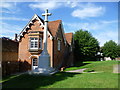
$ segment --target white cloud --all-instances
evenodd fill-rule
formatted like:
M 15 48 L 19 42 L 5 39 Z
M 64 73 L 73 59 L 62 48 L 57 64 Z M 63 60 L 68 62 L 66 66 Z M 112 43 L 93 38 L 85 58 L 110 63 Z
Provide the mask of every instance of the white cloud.
M 78 5 L 80 6 L 80 7 L 72 12 L 72 16 L 75 17 L 77 17 L 83 19 L 91 17 L 97 17 L 104 14 L 105 10 L 105 8 L 101 6 L 96 6 L 93 4 L 89 3 L 85 5 L 83 4 Z
M 0 17 L 0 20 L 9 20 L 22 21 L 28 21 L 30 19 L 23 18 L 11 17 Z
M 47 8 L 50 10 L 56 9 L 62 7 L 67 7 L 74 8 L 79 6 L 79 2 L 76 0 L 72 1 L 66 0 L 63 2 L 59 1 L 61 2 L 59 2 L 55 0 L 49 0 L 47 1 L 43 0 L 43 1 L 38 3 L 30 4 L 29 5 L 30 8 L 35 9 L 37 8 L 41 10 L 45 10 Z
M 101 21 L 90 23 L 86 22 L 88 23 L 64 23 L 65 31 L 68 32 L 74 32 L 72 31 L 76 32 L 75 31 L 80 29 L 87 30 L 92 33 L 92 35 L 96 38 L 97 38 L 100 43 L 100 46 L 103 46 L 104 43 L 109 40 L 114 40 L 117 44 L 118 40 L 118 33 L 117 26 L 118 28 L 117 24 L 117 20 L 112 20 L 110 21 Z
M 47 8 L 50 10 L 55 9 L 61 6 L 63 4 L 53 1 L 49 1 L 47 2 L 43 2 L 32 4 L 31 4 L 28 6 L 34 9 L 37 8 L 39 9 L 44 10 Z
M 65 23 L 65 24 L 67 27 L 68 28 L 73 30 L 74 27 L 74 30 L 78 30 L 81 29 L 90 31 L 97 30 L 101 28 L 99 24 L 100 23 L 90 23 L 86 22 L 88 23 Z
M 2 30 L 1 28 L 2 32 L 2 34 L 9 33 L 17 33 L 21 30 L 23 29 L 19 26 L 17 25 L 12 25 L 7 23 L 1 22 L 0 22 Z
M 83 22 L 77 23 L 78 22 L 72 23 L 64 23 L 64 26 L 65 24 L 68 28 L 73 29 L 73 28 L 77 30 L 79 29 L 83 29 L 91 31 L 97 31 L 102 30 L 106 28 L 106 29 L 111 26 L 113 26 L 113 24 L 118 25 L 118 21 L 116 20 L 104 21 L 106 20 L 101 20 L 101 21 L 89 23 L 88 22 L 82 23 Z M 117 27 L 117 26 L 116 25 L 116 27 Z
M 19 7 L 18 9 L 17 4 L 16 2 L 1 2 L 0 5 L 0 9 L 1 7 L 0 13 L 6 13 L 13 14 L 19 11 Z
M 103 44 L 110 40 L 112 40 L 116 42 L 117 44 L 118 42 L 118 32 L 117 31 L 107 30 L 109 31 L 102 32 L 98 33 L 100 34 L 94 35 L 98 40 L 99 42 L 100 40 L 100 46 L 101 46 L 105 45 Z
M 114 20 L 108 21 L 103 20 L 102 22 L 101 20 L 101 23 L 106 24 L 117 23 L 118 23 L 118 20 Z
M 0 26 L 1 24 L 0 29 L 1 30 L 2 30 L 0 33 L 1 37 L 4 37 L 2 36 L 7 37 L 14 39 L 14 35 L 15 33 L 19 33 L 22 29 L 23 28 L 19 25 L 14 25 L 2 22 L 0 22 Z
M 0 13 L 7 13 L 12 14 L 10 13 L 14 13 L 16 12 L 12 12 L 7 10 L 1 10 Z
M 1 8 L 9 8 L 13 7 L 12 3 L 5 2 L 1 2 L 0 7 Z
M 80 3 L 75 0 L 73 1 L 68 1 L 64 4 L 65 6 L 73 8 L 78 6 L 80 5 L 77 3 Z

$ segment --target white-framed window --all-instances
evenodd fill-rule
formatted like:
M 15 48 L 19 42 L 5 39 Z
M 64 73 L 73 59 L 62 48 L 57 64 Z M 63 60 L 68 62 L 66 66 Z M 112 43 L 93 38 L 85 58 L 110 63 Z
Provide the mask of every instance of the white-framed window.
M 30 44 L 29 49 L 42 49 L 42 38 L 40 37 L 41 38 L 35 37 L 30 37 Z
M 38 63 L 37 58 L 33 58 L 33 66 L 38 66 Z
M 31 37 L 30 40 L 30 49 L 38 49 L 38 38 L 36 37 Z
M 62 41 L 58 40 L 58 48 L 59 52 L 61 48 L 61 42 Z

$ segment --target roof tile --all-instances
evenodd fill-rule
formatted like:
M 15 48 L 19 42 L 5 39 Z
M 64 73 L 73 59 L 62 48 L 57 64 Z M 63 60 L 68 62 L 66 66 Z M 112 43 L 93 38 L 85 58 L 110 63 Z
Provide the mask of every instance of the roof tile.
M 65 36 L 67 41 L 69 45 L 71 45 L 73 34 L 74 33 L 65 33 Z
M 57 21 L 52 21 L 48 22 L 48 28 L 52 35 L 53 36 L 55 36 L 57 31 L 58 31 L 59 24 L 61 23 L 61 20 L 55 20 Z

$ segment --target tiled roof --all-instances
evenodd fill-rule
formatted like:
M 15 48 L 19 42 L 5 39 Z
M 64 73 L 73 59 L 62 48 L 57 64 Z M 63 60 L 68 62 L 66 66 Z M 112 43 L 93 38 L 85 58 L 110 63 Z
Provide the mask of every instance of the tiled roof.
M 69 45 L 71 45 L 73 34 L 74 33 L 65 33 L 65 36 L 67 41 Z
M 55 20 L 57 21 L 52 21 L 48 22 L 48 28 L 51 33 L 53 37 L 55 36 L 57 31 L 58 31 L 59 24 L 61 23 L 61 20 Z

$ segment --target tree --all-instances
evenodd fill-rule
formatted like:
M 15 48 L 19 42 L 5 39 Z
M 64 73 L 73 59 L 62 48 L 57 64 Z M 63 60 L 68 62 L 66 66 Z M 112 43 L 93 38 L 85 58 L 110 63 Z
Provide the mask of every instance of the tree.
M 114 41 L 110 40 L 111 41 L 106 42 L 102 48 L 103 55 L 106 57 L 110 57 L 112 60 L 116 58 L 117 56 L 118 58 L 118 47 L 116 43 Z
M 90 32 L 86 31 L 83 31 L 82 29 L 80 30 L 75 32 L 74 36 L 75 48 L 74 52 L 75 56 L 75 59 L 84 61 L 85 60 L 93 60 L 94 59 L 95 61 L 95 57 L 97 53 L 99 50 L 99 44 L 97 40 L 98 39 L 96 39 L 92 36 Z
M 119 58 L 120 56 L 120 45 L 117 46 L 117 52 Z

